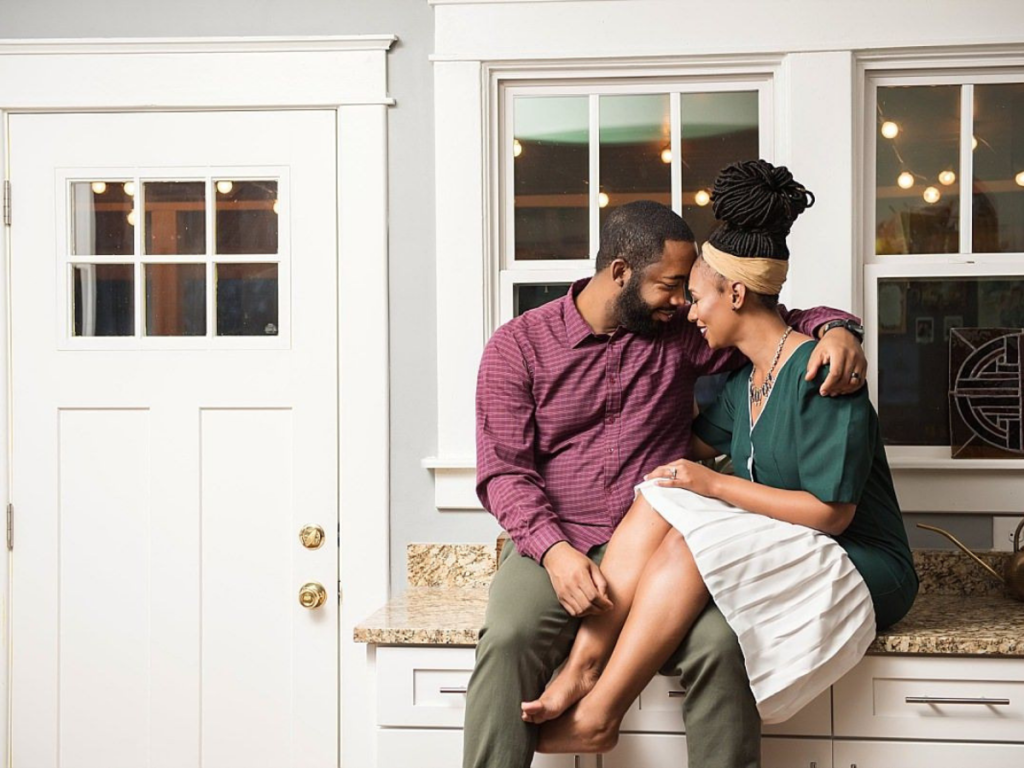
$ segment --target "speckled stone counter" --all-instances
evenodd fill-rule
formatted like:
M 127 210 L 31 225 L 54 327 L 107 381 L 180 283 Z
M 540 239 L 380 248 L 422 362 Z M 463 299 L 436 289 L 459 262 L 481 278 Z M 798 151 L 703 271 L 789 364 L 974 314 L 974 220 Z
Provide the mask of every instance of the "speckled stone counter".
M 965 655 L 980 656 L 1024 657 L 1024 603 L 1008 597 L 1002 587 L 959 553 L 940 551 L 915 551 L 915 560 L 922 583 L 921 592 L 909 616 L 878 637 L 868 651 L 872 654 Z M 487 590 L 485 584 L 493 570 L 493 548 L 455 545 L 412 545 L 439 549 L 425 549 L 414 558 L 410 552 L 410 583 L 435 586 L 412 586 L 355 628 L 355 641 L 383 645 L 475 646 L 486 608 Z M 436 563 L 428 555 L 438 556 L 455 566 L 456 577 L 444 577 L 445 569 L 425 562 Z M 1006 554 L 989 552 L 984 558 L 999 570 Z M 460 583 L 475 586 L 453 586 Z

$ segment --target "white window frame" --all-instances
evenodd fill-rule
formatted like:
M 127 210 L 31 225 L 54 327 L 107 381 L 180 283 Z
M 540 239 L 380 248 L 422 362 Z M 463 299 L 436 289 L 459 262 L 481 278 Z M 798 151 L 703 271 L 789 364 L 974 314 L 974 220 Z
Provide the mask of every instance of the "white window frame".
M 557 77 L 543 83 L 533 79 L 524 83 L 509 74 L 495 83 L 498 112 L 497 166 L 499 172 L 492 194 L 496 193 L 500 212 L 492 259 L 497 261 L 497 280 L 491 280 L 489 306 L 497 310 L 490 313 L 486 330 L 488 336 L 500 325 L 513 317 L 515 287 L 519 285 L 570 282 L 593 274 L 599 242 L 600 144 L 600 100 L 603 95 L 668 95 L 670 104 L 672 160 L 670 164 L 672 211 L 682 213 L 682 159 L 680 130 L 682 94 L 740 92 L 756 92 L 758 96 L 758 151 L 760 157 L 773 161 L 775 144 L 773 74 L 764 70 L 744 73 L 710 73 L 702 75 L 678 75 L 672 78 L 632 77 L 613 80 L 595 77 L 572 80 Z M 514 234 L 514 98 L 521 97 L 587 96 L 588 100 L 589 132 L 589 259 L 516 260 Z
M 986 54 L 910 56 L 863 56 L 859 64 L 862 86 L 862 118 L 858 130 L 862 155 L 860 159 L 860 230 L 855 242 L 860 255 L 870 390 L 877 407 L 878 400 L 878 286 L 881 279 L 899 277 L 979 277 L 1024 276 L 1024 253 L 972 253 L 972 205 L 973 153 L 971 145 L 974 85 L 1024 81 L 1024 55 L 1018 50 Z M 877 88 L 891 86 L 939 85 L 961 85 L 960 163 L 958 172 L 960 184 L 960 252 L 948 254 L 914 254 L 882 255 L 875 253 L 875 188 L 877 136 Z M 886 450 L 904 511 L 1019 513 L 1018 499 L 1024 494 L 1024 459 L 952 459 L 948 446 L 887 445 Z

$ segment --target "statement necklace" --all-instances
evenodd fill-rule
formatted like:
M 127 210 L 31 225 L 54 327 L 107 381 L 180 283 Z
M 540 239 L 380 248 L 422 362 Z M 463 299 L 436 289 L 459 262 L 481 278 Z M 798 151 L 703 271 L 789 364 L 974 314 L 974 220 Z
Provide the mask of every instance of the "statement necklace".
M 761 386 L 755 388 L 754 381 L 754 375 L 756 368 L 752 368 L 749 378 L 749 385 L 750 401 L 753 406 L 758 406 L 763 400 L 767 398 L 774 384 L 774 371 L 781 355 L 785 343 L 792 330 L 792 327 L 787 327 L 780 340 L 772 362 L 764 381 Z

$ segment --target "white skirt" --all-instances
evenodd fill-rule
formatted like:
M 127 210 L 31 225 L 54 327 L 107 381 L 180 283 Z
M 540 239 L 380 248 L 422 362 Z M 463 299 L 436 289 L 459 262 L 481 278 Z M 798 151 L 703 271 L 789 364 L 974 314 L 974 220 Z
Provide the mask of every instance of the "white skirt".
M 686 490 L 662 487 L 649 480 L 635 488 L 685 539 L 712 599 L 738 637 L 753 694 L 763 723 L 784 722 L 859 663 L 875 636 L 875 616 L 870 591 L 844 549 L 834 539 L 813 529 L 757 515 Z

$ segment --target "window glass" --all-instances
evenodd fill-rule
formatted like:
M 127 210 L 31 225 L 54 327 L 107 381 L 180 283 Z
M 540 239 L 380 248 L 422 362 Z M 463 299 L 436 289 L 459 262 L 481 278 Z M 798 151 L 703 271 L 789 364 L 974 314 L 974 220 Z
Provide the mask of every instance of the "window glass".
M 216 302 L 217 336 L 275 336 L 279 333 L 278 314 L 278 264 L 234 263 L 221 263 L 216 265 Z
M 134 264 L 72 264 L 73 306 L 72 334 L 79 337 L 134 336 Z
M 959 253 L 960 115 L 960 85 L 938 85 L 934 86 L 878 87 L 877 92 L 876 182 L 876 254 L 930 254 Z
M 216 202 L 216 254 L 276 254 L 278 250 L 278 183 L 272 180 L 248 181 L 217 179 L 214 183 Z
M 205 181 L 190 181 L 186 182 L 147 182 L 143 184 L 145 215 L 145 252 L 152 255 L 203 254 L 206 248 Z
M 518 284 L 513 287 L 513 315 L 518 316 L 527 311 L 536 308 L 561 297 L 565 296 L 571 283 L 559 282 L 561 283 L 533 284 Z
M 981 84 L 974 87 L 974 138 L 976 142 L 973 157 L 974 178 L 972 219 L 973 253 L 1024 252 L 1024 83 Z
M 79 256 L 102 255 L 132 255 L 134 251 L 134 182 L 99 180 L 71 183 L 72 253 Z
M 589 117 L 588 96 L 567 97 L 517 97 L 513 100 L 514 132 L 512 147 L 514 174 L 514 210 L 515 258 L 521 260 L 554 259 L 589 259 Z
M 671 135 L 670 98 L 668 94 L 600 96 L 600 205 L 602 223 L 606 214 L 618 206 L 640 199 L 654 200 L 667 206 L 671 206 Z
M 206 336 L 206 265 L 202 263 L 192 264 L 145 264 L 145 296 L 146 336 Z

